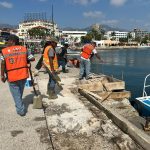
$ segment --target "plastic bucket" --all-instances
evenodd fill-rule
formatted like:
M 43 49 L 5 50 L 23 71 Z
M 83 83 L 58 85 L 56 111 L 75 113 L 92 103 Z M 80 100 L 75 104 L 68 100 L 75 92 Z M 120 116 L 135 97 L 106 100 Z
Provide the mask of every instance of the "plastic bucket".
M 27 78 L 25 85 L 26 88 L 30 88 L 32 85 L 31 78 Z

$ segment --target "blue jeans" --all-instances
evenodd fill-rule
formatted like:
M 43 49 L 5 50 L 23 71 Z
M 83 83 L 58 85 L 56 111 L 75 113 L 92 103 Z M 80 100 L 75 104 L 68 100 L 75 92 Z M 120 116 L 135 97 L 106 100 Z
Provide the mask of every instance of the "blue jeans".
M 91 66 L 91 62 L 87 60 L 85 60 L 81 58 L 80 61 L 80 73 L 79 78 L 81 78 L 85 77 L 87 79 L 90 73 Z
M 54 82 L 56 81 L 52 79 L 52 75 L 48 73 L 49 75 L 49 76 L 48 89 L 53 90 L 55 89 L 56 82 Z
M 64 72 L 66 63 L 65 59 L 63 60 L 59 60 L 58 62 L 59 66 L 62 66 L 62 69 Z
M 13 97 L 15 104 L 16 110 L 18 114 L 23 115 L 26 113 L 25 106 L 22 99 L 24 89 L 25 85 L 26 79 L 22 80 L 21 80 L 13 82 L 9 82 L 9 85 L 10 91 Z

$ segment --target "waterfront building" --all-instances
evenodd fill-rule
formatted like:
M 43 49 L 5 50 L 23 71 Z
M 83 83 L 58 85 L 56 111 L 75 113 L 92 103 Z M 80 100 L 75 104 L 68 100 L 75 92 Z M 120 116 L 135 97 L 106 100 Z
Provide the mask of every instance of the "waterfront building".
M 135 27 L 134 31 L 135 35 L 135 38 L 140 37 L 140 38 L 144 38 L 145 36 L 149 36 L 149 32 L 145 30 L 140 29 L 136 29 Z
M 18 37 L 22 39 L 26 39 L 30 38 L 28 33 L 30 29 L 36 28 L 45 29 L 47 33 L 48 31 L 49 33 L 50 34 L 54 34 L 54 36 L 59 36 L 59 30 L 57 24 L 51 21 L 46 18 L 46 14 L 44 13 L 28 13 L 26 14 L 25 15 L 24 19 L 20 24 L 19 22 L 19 27 L 17 35 L 20 36 Z
M 117 40 L 118 42 L 120 38 L 127 38 L 128 34 L 128 32 L 114 31 L 107 31 L 105 34 L 105 36 L 108 40 L 113 39 Z
M 71 44 L 72 43 L 79 43 L 81 41 L 81 37 L 84 36 L 86 36 L 87 32 L 88 31 L 61 31 L 61 34 L 60 32 L 62 39 L 62 40 L 67 41 Z
M 117 46 L 119 43 L 119 41 L 111 40 L 103 40 L 97 41 L 99 40 L 93 40 L 96 44 L 97 47 L 105 47 L 103 48 L 111 46 Z

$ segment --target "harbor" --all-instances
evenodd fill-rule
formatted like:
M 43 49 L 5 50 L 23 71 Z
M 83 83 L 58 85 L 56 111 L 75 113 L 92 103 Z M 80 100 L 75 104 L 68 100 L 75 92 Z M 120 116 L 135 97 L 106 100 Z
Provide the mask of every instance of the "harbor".
M 148 15 L 143 18 L 143 14 L 148 14 L 149 9 L 148 2 L 130 2 L 126 0 L 115 1 L 115 0 L 106 1 L 92 0 L 53 1 L 43 0 L 31 1 L 29 5 L 26 1 L 18 2 L 0 2 L 2 17 L 0 24 L 0 59 L 1 63 L 0 98 L 0 150 L 150 150 L 150 70 L 149 66 L 150 62 L 150 44 L 149 19 Z
M 11 96 L 7 88 L 7 84 L 2 84 L 1 93 L 8 93 L 1 96 L 2 101 L 0 117 L 3 123 L 0 129 L 1 137 L 1 149 L 16 150 L 48 149 L 66 150 L 71 149 L 92 149 L 97 150 L 101 149 L 106 150 L 128 149 L 147 150 L 149 149 L 149 132 L 144 132 L 141 123 L 143 126 L 145 122 L 144 118 L 140 118 L 136 110 L 130 105 L 129 98 L 132 94 L 129 90 L 127 94 L 121 96 L 119 99 L 110 97 L 111 93 L 106 92 L 104 96 L 97 93 L 103 91 L 101 82 L 111 91 L 114 86 L 106 80 L 104 74 L 92 74 L 92 78 L 88 81 L 85 80 L 81 81 L 78 80 L 79 72 L 78 68 L 67 67 L 69 73 L 60 73 L 61 83 L 64 89 L 60 91 L 57 86 L 58 99 L 53 100 L 49 100 L 46 91 L 48 79 L 48 75 L 44 73 L 44 70 L 42 69 L 36 79 L 43 98 L 42 100 L 44 108 L 42 109 L 33 109 L 32 99 L 34 95 L 32 87 L 25 87 L 24 100 L 28 108 L 28 112 L 26 116 L 22 118 L 16 115 Z M 116 85 L 117 90 L 127 90 L 123 80 L 115 79 L 114 83 L 119 81 L 118 88 Z M 32 70 L 34 71 L 34 67 L 39 58 L 39 55 L 35 55 L 36 59 L 32 66 Z M 14 113 L 12 118 L 11 113 Z

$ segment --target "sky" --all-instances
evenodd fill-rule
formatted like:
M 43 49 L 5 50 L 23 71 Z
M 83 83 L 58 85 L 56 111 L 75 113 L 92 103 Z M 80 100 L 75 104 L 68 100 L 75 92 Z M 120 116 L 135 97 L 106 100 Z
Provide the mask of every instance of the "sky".
M 59 28 L 69 27 L 78 28 L 84 28 L 96 23 L 100 24 L 104 24 L 108 25 L 112 27 L 118 27 L 122 29 L 131 30 L 135 29 L 133 28 L 138 28 L 150 31 L 150 0 L 0 0 L 0 24 L 18 25 L 23 19 L 26 13 L 46 12 L 47 19 L 52 19 L 52 4 L 53 6 L 53 12 L 54 22 L 57 23 Z

